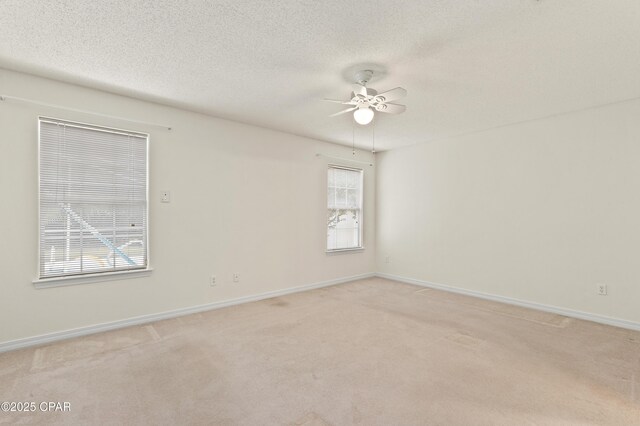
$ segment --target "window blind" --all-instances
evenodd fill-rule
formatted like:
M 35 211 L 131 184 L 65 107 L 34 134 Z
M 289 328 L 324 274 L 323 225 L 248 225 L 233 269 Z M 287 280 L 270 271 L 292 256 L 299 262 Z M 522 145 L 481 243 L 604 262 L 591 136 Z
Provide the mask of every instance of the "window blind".
M 360 248 L 362 244 L 362 226 L 363 170 L 334 166 L 329 166 L 328 173 L 328 191 L 327 250 L 338 250 L 354 248 Z
M 39 118 L 39 164 L 40 278 L 45 278 L 147 268 L 147 157 L 148 135 L 144 134 L 45 118 Z

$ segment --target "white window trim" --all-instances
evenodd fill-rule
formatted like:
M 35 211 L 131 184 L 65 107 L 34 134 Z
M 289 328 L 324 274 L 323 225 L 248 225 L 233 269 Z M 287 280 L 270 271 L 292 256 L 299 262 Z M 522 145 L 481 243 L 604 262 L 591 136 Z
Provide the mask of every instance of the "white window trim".
M 36 289 L 42 289 L 59 287 L 100 282 L 146 277 L 151 275 L 153 268 L 149 267 L 148 268 L 144 268 L 121 271 L 96 273 L 94 274 L 84 274 L 64 276 L 40 279 L 36 279 L 32 281 Z
M 361 180 L 360 185 L 360 215 L 359 238 L 360 246 L 355 247 L 332 249 L 327 248 L 326 238 L 325 241 L 325 254 L 337 254 L 362 251 L 365 250 L 364 241 L 364 169 L 329 163 L 325 172 L 325 183 L 326 181 L 326 172 L 331 168 L 336 168 L 340 169 L 360 172 L 360 176 Z M 325 192 L 325 206 L 328 206 L 328 183 Z M 327 228 L 325 219 L 325 233 Z
M 64 122 L 97 130 L 104 129 L 105 131 L 122 132 L 125 134 L 138 134 L 147 138 L 146 151 L 146 162 L 147 180 L 146 197 L 147 201 L 146 216 L 145 220 L 147 225 L 146 236 L 146 267 L 135 269 L 116 271 L 109 271 L 94 273 L 70 275 L 46 278 L 40 278 L 40 257 L 41 243 L 40 232 L 37 233 L 38 261 L 38 269 L 36 273 L 36 278 L 31 281 L 36 289 L 41 289 L 117 280 L 138 278 L 150 276 L 153 269 L 151 265 L 150 225 L 149 218 L 150 203 L 149 192 L 149 150 L 151 139 L 149 133 L 122 129 L 114 127 L 103 126 L 84 122 L 63 119 L 59 119 L 47 116 L 38 116 L 37 141 L 38 193 L 38 230 L 40 219 L 40 193 L 40 174 L 41 170 L 40 159 L 40 122 L 45 121 Z
M 325 253 L 330 254 L 339 254 L 347 252 L 351 252 L 364 251 L 365 249 L 364 244 L 363 246 L 350 248 L 332 249 L 327 249 L 326 248 Z

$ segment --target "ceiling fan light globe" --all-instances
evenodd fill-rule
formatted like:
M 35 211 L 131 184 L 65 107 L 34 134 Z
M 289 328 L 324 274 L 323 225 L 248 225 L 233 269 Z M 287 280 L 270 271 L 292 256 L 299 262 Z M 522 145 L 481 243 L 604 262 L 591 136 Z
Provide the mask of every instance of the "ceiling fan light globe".
M 365 125 L 369 124 L 372 120 L 374 116 L 374 111 L 367 107 L 365 108 L 359 108 L 355 111 L 353 115 L 354 119 L 357 123 L 361 125 Z

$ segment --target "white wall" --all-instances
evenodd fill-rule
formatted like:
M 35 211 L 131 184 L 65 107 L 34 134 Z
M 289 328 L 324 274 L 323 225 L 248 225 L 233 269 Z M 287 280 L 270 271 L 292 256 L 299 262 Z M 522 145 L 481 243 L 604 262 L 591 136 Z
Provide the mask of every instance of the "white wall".
M 605 316 L 640 322 L 640 99 L 617 104 L 386 152 L 379 156 L 377 167 L 377 270 L 384 273 Z M 608 283 L 610 295 L 603 297 L 595 294 L 595 283 Z
M 325 255 L 326 225 L 326 160 L 316 158 L 316 152 L 348 157 L 352 154 L 348 148 L 141 101 L 0 69 L 0 94 L 26 98 L 110 115 L 172 126 L 172 131 L 85 114 L 8 101 L 0 103 L 0 179 L 2 190 L 0 264 L 0 343 L 48 333 L 315 283 L 374 272 L 374 215 L 374 167 L 365 167 L 365 251 L 333 255 Z M 152 273 L 150 277 L 37 290 L 32 283 L 37 273 L 38 218 L 37 197 L 37 119 L 39 115 L 150 132 L 150 245 Z M 171 190 L 171 204 L 160 204 L 160 190 Z M 356 158 L 370 162 L 370 153 L 359 151 Z M 218 286 L 209 287 L 209 275 L 217 274 Z M 240 273 L 241 283 L 231 283 L 231 274 Z

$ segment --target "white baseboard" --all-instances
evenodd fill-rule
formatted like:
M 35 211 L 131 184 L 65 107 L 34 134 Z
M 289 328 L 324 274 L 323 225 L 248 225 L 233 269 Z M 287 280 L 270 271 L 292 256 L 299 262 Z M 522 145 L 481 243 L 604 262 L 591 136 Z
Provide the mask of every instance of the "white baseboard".
M 279 290 L 217 302 L 146 315 L 115 321 L 35 336 L 0 343 L 0 353 L 23 348 L 51 343 L 58 341 L 121 328 L 202 312 L 285 295 L 344 283 L 375 276 L 375 272 L 340 278 Z
M 141 316 L 105 323 L 4 342 L 0 343 L 0 353 L 18 349 L 46 344 L 58 341 L 152 322 L 241 304 L 344 283 L 375 276 L 401 282 L 475 297 L 543 311 L 580 319 L 633 330 L 640 331 L 640 323 L 548 305 L 465 289 L 427 281 L 385 273 L 367 273 L 353 276 L 346 277 L 243 297 L 217 302 Z
M 560 307 L 521 300 L 509 297 L 485 293 L 417 279 L 390 274 L 384 273 L 375 273 L 377 277 L 384 278 L 405 283 L 411 284 L 479 298 L 518 306 L 580 319 L 632 330 L 640 331 L 640 323 L 636 322 L 589 313 Z

